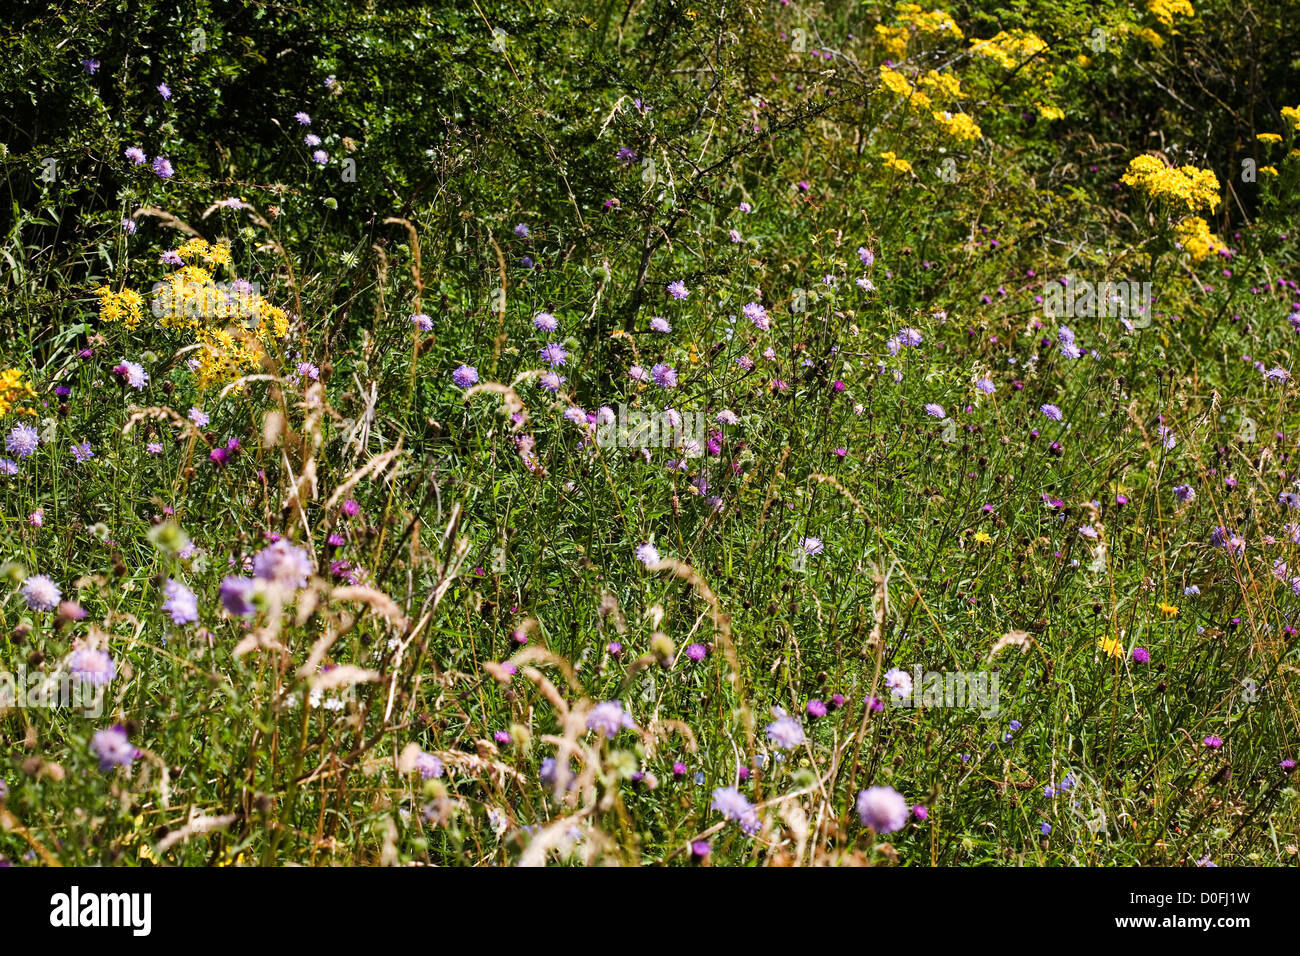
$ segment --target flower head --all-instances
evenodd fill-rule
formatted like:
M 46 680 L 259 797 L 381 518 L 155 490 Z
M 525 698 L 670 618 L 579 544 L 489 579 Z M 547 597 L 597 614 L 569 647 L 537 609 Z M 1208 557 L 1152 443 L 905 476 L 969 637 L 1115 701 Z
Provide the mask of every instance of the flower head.
M 885 786 L 874 786 L 860 792 L 856 802 L 856 809 L 862 824 L 880 834 L 890 833 L 900 830 L 906 825 L 909 813 L 909 808 L 904 797 L 891 787 Z
M 23 583 L 21 591 L 23 598 L 29 609 L 37 611 L 51 611 L 58 607 L 62 596 L 59 587 L 46 574 L 29 576 Z

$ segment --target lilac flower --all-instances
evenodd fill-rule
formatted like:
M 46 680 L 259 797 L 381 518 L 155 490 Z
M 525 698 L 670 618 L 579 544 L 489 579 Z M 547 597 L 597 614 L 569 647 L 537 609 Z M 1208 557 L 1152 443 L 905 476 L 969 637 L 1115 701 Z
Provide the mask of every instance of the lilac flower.
M 139 750 L 130 744 L 123 726 L 119 724 L 109 728 L 96 731 L 92 738 L 91 749 L 99 759 L 99 770 L 108 770 L 115 766 L 129 766 L 140 754 Z
M 72 444 L 71 451 L 77 463 L 84 463 L 94 457 L 92 447 L 88 441 L 84 441 L 79 444 Z
M 782 713 L 771 723 L 766 727 L 765 732 L 769 741 L 779 749 L 790 750 L 803 744 L 806 738 L 803 729 L 798 720 Z
M 160 259 L 160 263 L 168 265 L 179 266 L 183 265 L 184 261 L 176 251 L 172 250 L 168 250 L 161 255 Z
M 146 452 L 151 455 L 157 455 L 162 453 L 163 447 L 161 443 L 157 442 L 149 442 L 146 446 Z
M 859 247 L 857 253 L 861 261 L 865 267 L 869 267 L 873 265 L 875 258 L 874 253 L 869 249 L 865 247 Z
M 518 223 L 513 230 L 515 236 L 522 238 L 527 238 L 530 234 L 530 229 L 525 223 Z
M 152 165 L 153 170 L 158 177 L 165 179 L 171 178 L 174 174 L 174 170 L 172 165 L 169 160 L 161 156 L 156 156 Z
M 635 550 L 635 558 L 647 567 L 660 561 L 660 555 L 658 551 L 652 544 L 645 543 L 638 546 Z
M 329 156 L 327 152 L 318 148 L 312 154 L 313 161 L 320 165 L 324 165 L 328 162 Z
M 80 63 L 89 75 L 94 75 L 100 65 L 100 61 L 94 58 L 81 59 Z
M 415 769 L 419 771 L 422 779 L 426 780 L 443 777 L 444 772 L 444 766 L 442 761 L 435 755 L 422 751 L 415 758 Z
M 943 406 L 936 403 L 929 403 L 924 406 L 924 410 L 931 416 L 942 419 L 946 417 L 946 412 Z
M 918 347 L 922 344 L 923 338 L 921 332 L 914 328 L 907 327 L 899 330 L 897 334 L 897 338 L 901 345 L 908 347 Z
M 536 329 L 546 332 L 555 332 L 558 326 L 558 323 L 555 317 L 549 312 L 539 311 L 533 319 L 533 323 Z
M 19 470 L 18 464 L 9 458 L 0 457 L 0 476 L 12 476 L 18 474 Z
M 824 553 L 824 545 L 822 539 L 815 537 L 810 536 L 801 538 L 800 547 L 808 556 L 816 556 Z
M 22 424 L 17 424 L 11 431 L 6 439 L 6 450 L 21 459 L 28 457 L 34 453 L 40 442 L 39 435 L 35 428 Z
M 308 579 L 314 572 L 311 556 L 305 549 L 292 544 L 286 539 L 280 539 L 262 550 L 253 559 L 253 572 L 256 577 L 284 590 L 293 591 L 306 587 Z
M 539 380 L 539 384 L 544 388 L 552 392 L 558 392 L 560 388 L 567 380 L 552 370 L 545 373 Z
M 222 580 L 219 593 L 221 601 L 225 609 L 232 614 L 245 617 L 253 615 L 256 610 L 254 598 L 258 590 L 258 582 L 250 578 L 235 576 L 228 576 Z
M 668 284 L 667 290 L 671 297 L 677 300 L 684 300 L 688 297 L 689 293 L 684 281 L 679 280 Z
M 203 411 L 197 407 L 192 407 L 187 414 L 189 418 L 198 428 L 206 427 L 210 421 L 209 416 Z
M 884 674 L 884 683 L 894 696 L 901 698 L 907 698 L 913 693 L 913 681 L 911 675 L 907 672 L 898 668 L 893 668 Z
M 313 133 L 309 133 L 304 136 L 303 141 L 306 146 L 312 148 L 319 146 L 321 143 L 321 138 Z
M 885 786 L 874 786 L 860 792 L 856 802 L 856 809 L 862 824 L 880 834 L 886 834 L 900 830 L 906 825 L 909 813 L 909 808 L 904 797 L 891 787 Z
M 124 377 L 128 385 L 138 390 L 143 390 L 148 383 L 149 379 L 148 373 L 144 370 L 143 366 L 138 363 L 124 361 L 120 367 L 124 369 Z
M 595 705 L 588 714 L 586 724 L 587 728 L 605 734 L 607 738 L 612 739 L 624 728 L 634 727 L 635 723 L 631 715 L 623 710 L 622 705 L 617 701 L 607 701 Z
M 1215 735 L 1211 735 L 1204 738 L 1203 743 L 1207 748 L 1214 749 L 1220 748 L 1222 746 L 1223 742 L 1221 738 Z
M 115 663 L 109 654 L 104 651 L 84 647 L 80 647 L 72 652 L 68 659 L 68 670 L 70 675 L 77 680 L 100 688 L 112 681 L 115 676 Z
M 758 329 L 766 331 L 770 329 L 770 319 L 767 311 L 760 303 L 752 302 L 745 305 L 742 310 L 744 317 L 752 322 Z
M 417 313 L 410 317 L 413 324 L 421 331 L 431 331 L 433 326 L 433 320 L 429 315 L 422 313 Z
M 1273 383 L 1284 383 L 1290 379 L 1290 373 L 1280 367 L 1275 367 L 1264 373 L 1265 380 Z
M 568 354 L 566 350 L 559 343 L 550 343 L 539 350 L 540 357 L 546 362 L 553 367 L 558 367 L 565 364 Z
M 675 370 L 669 365 L 662 363 L 656 363 L 651 370 L 651 376 L 657 384 L 664 388 L 674 388 L 678 386 L 677 374 Z
M 1039 408 L 1042 414 L 1051 420 L 1060 422 L 1062 419 L 1062 413 L 1059 407 L 1053 404 L 1044 404 Z
M 619 148 L 616 155 L 617 160 L 626 165 L 630 165 L 635 162 L 637 158 L 637 154 L 635 150 L 629 147 L 624 146 Z
M 130 160 L 135 165 L 141 165 L 147 162 L 146 156 L 142 149 L 136 146 L 132 146 L 127 148 L 124 152 L 125 157 Z
M 163 604 L 163 610 L 170 615 L 174 624 L 181 625 L 197 622 L 199 618 L 195 593 L 182 583 L 172 579 L 168 579 L 164 587 L 166 597 Z
M 748 214 L 752 212 L 752 207 L 750 203 L 742 201 L 738 206 L 738 210 L 744 214 Z
M 171 91 L 168 85 L 164 82 L 159 84 L 156 88 L 159 93 L 165 101 L 171 99 Z
M 299 112 L 295 113 L 294 118 L 300 125 L 307 126 L 311 125 L 311 117 L 304 112 Z
M 314 380 L 319 380 L 319 368 L 312 363 L 308 362 L 301 362 L 296 367 L 296 372 L 299 377 Z
M 27 577 L 23 583 L 21 590 L 22 596 L 28 608 L 35 611 L 51 611 L 58 607 L 62 596 L 59 587 L 45 574 Z
M 664 318 L 656 316 L 651 318 L 650 325 L 650 329 L 655 332 L 662 333 L 667 333 L 671 332 L 671 327 L 669 322 Z
M 711 809 L 721 812 L 726 819 L 736 821 L 744 832 L 751 835 L 757 832 L 760 827 L 756 812 L 750 801 L 734 787 L 718 788 L 713 791 L 713 799 Z
M 455 384 L 459 387 L 468 389 L 478 381 L 478 373 L 474 367 L 466 365 L 460 365 L 453 373 L 452 377 Z
M 806 713 L 813 718 L 825 717 L 828 712 L 828 708 L 826 704 L 820 700 L 814 699 L 809 701 L 806 707 Z
M 1176 498 L 1181 502 L 1186 503 L 1195 499 L 1196 495 L 1195 490 L 1189 485 L 1183 484 L 1174 487 L 1173 492 Z
M 975 382 L 976 389 L 986 394 L 992 394 L 995 390 L 995 384 L 989 377 L 982 377 Z

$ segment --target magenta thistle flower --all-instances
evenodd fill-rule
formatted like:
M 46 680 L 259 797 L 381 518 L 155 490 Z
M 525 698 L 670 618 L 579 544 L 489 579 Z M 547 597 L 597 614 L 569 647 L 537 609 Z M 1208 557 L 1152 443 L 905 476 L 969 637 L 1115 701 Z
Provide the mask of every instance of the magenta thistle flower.
M 1221 747 L 1224 741 L 1219 737 L 1215 735 L 1211 735 L 1204 738 L 1203 743 L 1205 747 L 1212 749 L 1216 749 Z
M 707 649 L 704 645 L 697 643 L 692 643 L 687 647 L 685 652 L 687 657 L 691 660 L 697 662 L 703 661 L 707 656 Z
M 1132 652 L 1131 656 L 1134 663 L 1144 664 L 1149 662 L 1150 658 L 1150 654 L 1148 650 L 1142 647 L 1135 647 Z

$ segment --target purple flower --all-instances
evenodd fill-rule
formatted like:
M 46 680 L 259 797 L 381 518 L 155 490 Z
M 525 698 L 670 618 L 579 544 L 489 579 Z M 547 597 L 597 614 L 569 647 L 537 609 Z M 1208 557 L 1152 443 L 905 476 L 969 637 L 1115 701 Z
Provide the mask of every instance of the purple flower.
M 711 809 L 721 812 L 726 819 L 736 821 L 746 833 L 752 835 L 758 831 L 760 827 L 756 812 L 749 800 L 734 787 L 714 789 Z
M 197 407 L 193 407 L 188 411 L 188 416 L 193 423 L 200 428 L 205 427 L 209 424 L 210 420 L 207 414 Z
M 1132 652 L 1131 656 L 1134 663 L 1144 664 L 1149 662 L 1150 658 L 1150 654 L 1148 650 L 1142 647 L 1135 647 Z
M 79 444 L 72 444 L 71 451 L 77 463 L 84 463 L 94 457 L 93 451 L 89 442 L 85 441 Z
M 745 305 L 742 310 L 742 314 L 755 325 L 758 329 L 766 331 L 770 329 L 770 319 L 767 310 L 760 304 L 756 302 L 752 302 Z
M 664 388 L 676 388 L 678 383 L 677 374 L 671 366 L 663 363 L 656 363 L 651 370 L 651 376 L 657 384 Z
M 127 148 L 124 152 L 125 157 L 130 160 L 135 165 L 141 165 L 147 162 L 147 158 L 142 149 L 136 146 L 132 146 Z
M 159 84 L 156 88 L 164 100 L 169 100 L 171 96 L 171 91 L 168 85 L 164 82 Z
M 27 578 L 23 583 L 21 591 L 23 598 L 29 609 L 36 611 L 52 611 L 58 606 L 62 596 L 59 587 L 46 575 L 36 575 Z
M 225 609 L 232 614 L 245 617 L 253 615 L 256 610 L 254 598 L 258 590 L 258 582 L 250 578 L 235 576 L 229 576 L 222 580 L 219 593 L 221 601 Z
M 513 231 L 516 236 L 522 238 L 527 238 L 530 234 L 530 229 L 526 224 L 520 223 L 515 226 Z
M 595 705 L 589 713 L 587 717 L 586 725 L 588 729 L 597 731 L 612 739 L 623 729 L 636 726 L 632 716 L 624 710 L 618 701 L 607 701 Z
M 690 660 L 697 662 L 702 661 L 707 657 L 707 649 L 704 645 L 697 643 L 693 643 L 687 646 L 685 653 Z
M 929 403 L 924 406 L 924 410 L 931 416 L 942 419 L 946 417 L 946 412 L 943 406 L 936 403 Z
M 459 387 L 468 389 L 478 381 L 478 373 L 474 367 L 466 365 L 460 365 L 453 373 L 452 377 L 455 384 Z
M 306 126 L 311 125 L 311 117 L 304 112 L 299 112 L 295 113 L 294 118 L 301 125 Z
M 679 280 L 668 284 L 667 290 L 671 297 L 677 300 L 684 300 L 688 297 L 689 293 L 684 281 Z
M 422 313 L 418 313 L 411 316 L 412 323 L 421 331 L 431 331 L 433 326 L 433 320 L 429 315 Z
M 1221 738 L 1215 735 L 1211 735 L 1204 738 L 1203 743 L 1207 748 L 1214 749 L 1220 748 L 1222 746 L 1223 742 Z
M 304 549 L 292 544 L 286 539 L 280 539 L 262 550 L 253 559 L 253 572 L 256 577 L 266 581 L 283 590 L 295 591 L 305 587 L 314 570 L 310 554 Z
M 804 731 L 798 720 L 787 715 L 782 714 L 766 727 L 765 732 L 769 741 L 778 749 L 789 750 L 799 746 L 805 741 Z
M 1193 500 L 1196 496 L 1195 490 L 1190 485 L 1183 484 L 1174 487 L 1173 492 L 1178 500 L 1185 503 Z
M 421 777 L 425 780 L 442 777 L 444 772 L 443 762 L 435 755 L 422 751 L 415 758 L 415 769 L 420 772 Z
M 156 156 L 152 165 L 153 170 L 157 176 L 164 179 L 171 178 L 174 174 L 174 170 L 172 165 L 169 160 L 161 156 Z
M 541 311 L 536 314 L 533 321 L 535 328 L 541 331 L 548 332 L 555 332 L 558 326 L 558 323 L 555 317 L 549 312 Z
M 81 682 L 88 683 L 95 687 L 101 687 L 112 681 L 115 675 L 115 663 L 109 654 L 104 651 L 84 647 L 80 647 L 72 652 L 68 659 L 68 670 L 70 675 Z
M 668 321 L 661 317 L 656 316 L 651 318 L 650 325 L 650 329 L 655 332 L 662 333 L 667 333 L 671 332 L 671 327 Z
M 880 834 L 895 832 L 903 828 L 907 822 L 909 809 L 905 799 L 893 788 L 886 786 L 874 786 L 860 792 L 856 802 L 856 809 L 863 825 Z
M 94 75 L 100 65 L 100 61 L 94 58 L 81 59 L 80 63 L 89 75 Z
M 875 255 L 871 250 L 865 247 L 859 247 L 857 253 L 861 261 L 866 268 L 872 266 L 875 260 Z
M 550 343 L 539 350 L 540 357 L 546 362 L 553 367 L 558 367 L 564 365 L 568 354 L 566 350 L 558 343 Z
M 96 731 L 92 738 L 91 749 L 99 759 L 99 770 L 108 770 L 115 766 L 129 766 L 140 754 L 139 750 L 130 744 L 123 727 L 119 724 L 107 729 Z
M 809 701 L 806 707 L 806 711 L 809 716 L 813 718 L 818 718 L 826 716 L 828 709 L 826 704 L 819 700 L 815 699 Z
M 185 585 L 173 579 L 168 579 L 164 586 L 165 598 L 162 606 L 164 611 L 170 615 L 174 624 L 182 625 L 196 622 L 199 618 L 195 593 Z
M 6 450 L 20 458 L 26 458 L 33 454 L 38 446 L 40 441 L 38 432 L 32 427 L 18 423 L 11 431 L 6 439 Z
M 1043 404 L 1040 408 L 1041 413 L 1045 416 L 1054 421 L 1062 421 L 1062 413 L 1059 407 L 1053 404 Z
M 312 159 L 318 164 L 323 165 L 328 162 L 329 156 L 327 152 L 318 148 L 312 154 Z
M 139 363 L 125 361 L 118 367 L 124 370 L 122 376 L 128 385 L 138 390 L 143 390 L 149 380 L 148 374 Z
M 649 543 L 646 543 L 638 546 L 635 550 L 635 556 L 642 564 L 648 567 L 660 560 L 660 555 L 657 549 Z

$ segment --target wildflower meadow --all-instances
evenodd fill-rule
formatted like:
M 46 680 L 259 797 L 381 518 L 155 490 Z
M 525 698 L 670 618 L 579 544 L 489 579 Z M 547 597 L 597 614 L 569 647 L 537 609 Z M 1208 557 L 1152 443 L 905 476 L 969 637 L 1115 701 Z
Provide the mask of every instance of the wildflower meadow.
M 18 867 L 490 866 L 1285 867 L 1300 861 L 1300 368 L 1300 72 L 1297 0 L 1037 0 L 1028 3 L 678 0 L 9 1 L 0 42 L 0 864 Z

